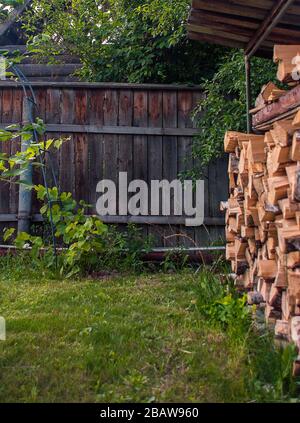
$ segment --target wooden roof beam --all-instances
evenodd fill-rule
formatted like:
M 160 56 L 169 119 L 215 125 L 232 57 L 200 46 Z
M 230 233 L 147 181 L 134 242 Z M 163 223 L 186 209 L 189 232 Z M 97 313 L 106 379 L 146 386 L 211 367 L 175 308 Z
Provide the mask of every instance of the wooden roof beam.
M 233 20 L 215 20 L 208 16 L 203 16 L 202 15 L 195 16 L 191 14 L 189 19 L 188 30 L 192 32 L 208 33 L 211 34 L 220 35 L 226 38 L 232 38 L 232 34 L 234 34 L 237 40 L 245 42 L 245 48 L 253 36 L 253 34 L 259 25 L 248 21 L 243 25 L 243 21 Z M 272 31 L 264 43 L 265 45 L 270 44 L 270 48 L 272 49 L 271 41 L 277 44 L 300 44 L 300 28 L 293 30 L 283 28 L 276 26 Z M 218 33 L 222 30 L 222 34 Z M 247 37 L 243 39 L 240 37 Z
M 227 39 L 244 43 L 244 47 L 250 39 L 251 32 L 248 31 L 242 28 L 235 29 L 235 31 L 233 27 L 228 28 L 226 25 L 219 25 L 215 24 L 213 28 L 209 23 L 204 23 L 200 24 L 189 24 L 187 29 L 191 32 L 197 32 L 203 34 L 207 34 L 213 36 L 226 38 Z
M 231 25 L 238 27 L 242 27 L 257 31 L 261 24 L 261 20 L 249 17 L 239 16 L 234 16 L 223 14 L 217 12 L 207 11 L 200 9 L 194 9 L 192 8 L 190 12 L 188 23 L 195 24 L 203 22 L 209 22 L 212 26 L 216 23 L 221 23 Z M 296 32 L 300 31 L 300 9 L 298 15 L 290 15 L 291 7 L 288 11 L 282 18 L 278 24 L 273 30 L 272 32 L 277 33 L 282 33 L 283 31 L 287 34 L 293 36 Z
M 208 23 L 213 26 L 215 24 L 224 24 L 231 25 L 235 27 L 245 28 L 250 29 L 253 31 L 257 30 L 260 25 L 260 21 L 256 20 L 252 18 L 240 17 L 232 17 L 229 15 L 218 14 L 213 12 L 195 9 L 191 9 L 188 22 L 195 25 L 203 23 Z
M 245 55 L 249 58 L 254 55 L 256 51 L 260 48 L 261 45 L 266 39 L 280 20 L 287 10 L 292 4 L 296 0 L 278 0 L 278 2 L 272 9 L 270 13 L 266 19 L 262 23 L 260 27 L 255 34 L 248 44 L 245 50 Z
M 231 15 L 231 18 L 235 16 L 238 18 L 242 16 L 249 18 L 253 18 L 259 20 L 264 19 L 266 14 L 266 10 L 232 3 L 227 0 L 215 0 L 211 1 L 203 0 L 193 0 L 192 4 L 192 8 L 195 9 L 209 11 L 216 13 L 227 15 Z
M 189 37 L 190 39 L 208 43 L 213 44 L 218 44 L 227 47 L 232 47 L 236 48 L 241 49 L 244 47 L 244 43 L 240 42 L 236 40 L 232 40 L 222 37 L 218 36 L 214 36 L 202 33 L 194 32 L 190 31 L 189 33 Z
M 211 44 L 216 44 L 221 45 L 225 47 L 232 47 L 240 49 L 244 48 L 245 44 L 236 40 L 237 41 L 235 41 L 225 38 L 218 36 L 214 36 L 201 33 L 193 32 L 189 32 L 189 38 L 193 40 L 194 40 Z M 270 48 L 270 46 L 262 45 L 260 49 L 257 53 L 257 56 L 267 58 L 272 58 L 272 51 Z

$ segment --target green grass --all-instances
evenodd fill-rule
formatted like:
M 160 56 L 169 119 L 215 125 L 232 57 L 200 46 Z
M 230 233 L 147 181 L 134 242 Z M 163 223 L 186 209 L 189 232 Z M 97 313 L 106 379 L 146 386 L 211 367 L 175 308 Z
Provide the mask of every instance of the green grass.
M 0 277 L 0 313 L 7 321 L 7 341 L 0 343 L 0 402 L 163 402 L 234 402 L 278 400 L 287 402 L 290 397 L 275 385 L 282 379 L 276 377 L 273 381 L 271 375 L 282 365 L 282 354 L 275 349 L 270 353 L 270 343 L 232 334 L 221 326 L 209 324 L 199 311 L 198 303 L 201 292 L 199 281 L 202 277 L 190 271 L 184 271 L 177 274 L 125 275 L 99 280 L 59 281 L 26 277 L 27 272 L 23 268 L 23 277 L 14 278 L 6 272 Z M 260 357 L 261 362 L 255 358 L 261 349 L 266 358 Z M 266 370 L 266 361 L 272 369 Z

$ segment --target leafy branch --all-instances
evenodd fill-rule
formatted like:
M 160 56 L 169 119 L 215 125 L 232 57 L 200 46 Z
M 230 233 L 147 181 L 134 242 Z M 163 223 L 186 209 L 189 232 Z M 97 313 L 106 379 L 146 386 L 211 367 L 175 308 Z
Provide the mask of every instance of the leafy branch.
M 246 105 L 244 60 L 242 52 L 237 51 L 226 55 L 213 78 L 205 81 L 203 87 L 205 94 L 204 99 L 200 101 L 194 112 L 193 118 L 199 130 L 199 134 L 195 137 L 193 145 L 193 156 L 197 165 L 190 173 L 195 177 L 202 173 L 204 168 L 208 165 L 210 161 L 223 155 L 223 139 L 226 130 L 246 131 Z M 272 81 L 276 82 L 275 78 L 276 72 L 275 67 L 270 60 L 258 58 L 252 58 L 252 84 L 251 88 L 253 97 L 257 96 L 262 86 L 267 82 Z
M 30 164 L 37 167 L 43 166 L 41 159 L 42 154 L 46 153 L 52 148 L 59 149 L 64 141 L 63 139 L 49 139 L 49 140 L 37 142 L 31 142 L 29 146 L 24 151 L 20 150 L 12 155 L 5 152 L 0 152 L 0 180 L 4 181 L 8 181 L 11 183 L 24 183 L 21 178 L 23 174 Z M 20 138 L 26 141 L 32 139 L 34 130 L 41 136 L 45 131 L 45 125 L 41 119 L 37 118 L 34 123 L 24 125 L 20 130 L 18 125 L 9 125 L 6 129 L 0 130 L 0 142 L 9 143 Z M 20 180 L 16 181 L 16 177 L 20 177 Z

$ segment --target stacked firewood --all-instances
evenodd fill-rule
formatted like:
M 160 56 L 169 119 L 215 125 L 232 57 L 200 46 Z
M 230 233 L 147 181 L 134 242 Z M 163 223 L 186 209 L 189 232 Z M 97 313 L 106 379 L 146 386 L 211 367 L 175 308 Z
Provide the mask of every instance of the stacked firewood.
M 230 193 L 229 201 L 221 203 L 221 208 L 226 211 L 226 237 L 227 243 L 226 256 L 231 262 L 232 270 L 236 277 L 236 284 L 248 291 L 248 299 L 250 303 L 263 303 L 265 307 L 265 314 L 268 322 L 275 323 L 275 335 L 294 341 L 300 350 L 300 111 L 286 119 L 279 119 L 270 125 L 267 131 L 254 134 L 247 134 L 236 132 L 227 132 L 224 141 L 225 152 L 230 154 L 228 169 Z M 257 100 L 256 108 L 260 109 L 262 105 L 276 100 L 286 92 L 269 83 L 264 87 Z M 276 60 L 279 64 L 281 80 L 288 80 L 292 68 L 286 66 L 284 55 L 278 56 L 280 49 L 276 46 Z

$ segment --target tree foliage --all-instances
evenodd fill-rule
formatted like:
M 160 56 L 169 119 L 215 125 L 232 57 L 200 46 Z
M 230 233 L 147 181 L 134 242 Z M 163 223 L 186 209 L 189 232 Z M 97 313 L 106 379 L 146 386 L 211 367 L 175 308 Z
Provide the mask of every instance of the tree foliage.
M 193 171 L 194 176 L 201 174 L 205 166 L 212 160 L 219 157 L 223 154 L 223 139 L 226 130 L 242 131 L 246 131 L 246 100 L 244 58 L 242 52 L 238 51 L 232 51 L 224 56 L 218 70 L 212 78 L 207 80 L 202 84 L 206 95 L 199 104 L 194 113 L 194 118 L 199 129 L 199 134 L 195 139 L 193 150 L 193 154 L 197 165 Z M 252 99 L 256 98 L 262 87 L 267 82 L 272 81 L 276 82 L 276 76 L 275 67 L 269 59 L 252 58 L 252 72 L 251 83 Z
M 189 40 L 186 35 L 186 24 L 191 0 L 109 0 L 54 0 L 50 2 L 46 0 L 33 0 L 33 4 L 25 16 L 24 27 L 29 37 L 29 41 L 42 56 L 55 58 L 59 55 L 67 53 L 75 55 L 79 57 L 83 66 L 80 72 L 81 79 L 97 81 L 171 83 L 176 82 L 199 83 L 203 77 L 211 76 L 215 69 L 215 59 L 220 48 Z
M 21 4 L 22 6 L 23 0 L 5 0 L 0 2 L 0 23 L 6 21 L 10 14 L 15 8 L 20 7 Z

